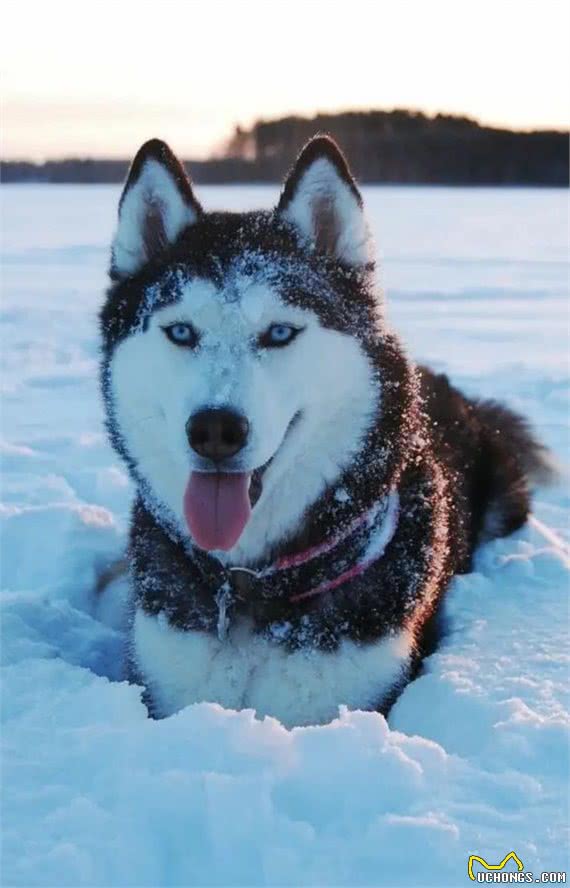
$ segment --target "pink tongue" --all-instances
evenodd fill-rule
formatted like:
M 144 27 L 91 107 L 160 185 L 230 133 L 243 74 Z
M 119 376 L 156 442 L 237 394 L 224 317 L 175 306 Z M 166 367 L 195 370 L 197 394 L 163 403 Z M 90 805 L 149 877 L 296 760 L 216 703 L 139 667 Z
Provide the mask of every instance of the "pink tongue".
M 183 506 L 185 517 L 191 534 L 197 545 L 206 550 L 220 549 L 229 550 L 236 544 L 252 512 L 248 493 L 250 473 L 208 473 L 192 472 L 184 494 Z

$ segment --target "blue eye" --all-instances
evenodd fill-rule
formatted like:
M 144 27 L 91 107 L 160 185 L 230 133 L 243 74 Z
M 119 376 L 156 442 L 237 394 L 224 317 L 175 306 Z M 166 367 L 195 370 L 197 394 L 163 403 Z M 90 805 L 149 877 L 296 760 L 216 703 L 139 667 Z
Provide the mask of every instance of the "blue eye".
M 176 345 L 184 347 L 194 348 L 198 342 L 198 335 L 192 324 L 181 323 L 177 323 L 162 328 L 169 340 Z
M 271 348 L 284 347 L 292 342 L 303 329 L 285 324 L 274 324 L 269 326 L 259 339 L 260 346 L 264 348 Z

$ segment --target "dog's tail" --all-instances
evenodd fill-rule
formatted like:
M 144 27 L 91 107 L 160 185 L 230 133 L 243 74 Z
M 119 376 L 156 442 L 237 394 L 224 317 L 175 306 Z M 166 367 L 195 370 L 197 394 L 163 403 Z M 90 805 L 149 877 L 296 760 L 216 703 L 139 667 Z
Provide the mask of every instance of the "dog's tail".
M 482 426 L 482 438 L 481 442 L 482 458 L 487 464 L 489 489 L 482 536 L 487 539 L 508 534 L 522 526 L 528 518 L 531 506 L 531 492 L 535 487 L 554 483 L 559 475 L 559 470 L 551 453 L 535 436 L 527 420 L 494 400 L 479 400 L 474 404 Z

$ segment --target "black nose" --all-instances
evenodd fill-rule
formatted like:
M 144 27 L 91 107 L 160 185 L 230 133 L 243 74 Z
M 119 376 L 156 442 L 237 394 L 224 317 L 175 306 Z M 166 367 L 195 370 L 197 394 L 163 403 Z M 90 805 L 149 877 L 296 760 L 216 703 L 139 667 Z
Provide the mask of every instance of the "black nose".
M 249 423 L 245 417 L 227 408 L 212 409 L 208 408 L 198 412 L 189 419 L 186 425 L 187 436 L 191 447 L 201 456 L 217 462 L 233 456 L 243 448 L 247 440 L 249 429 Z

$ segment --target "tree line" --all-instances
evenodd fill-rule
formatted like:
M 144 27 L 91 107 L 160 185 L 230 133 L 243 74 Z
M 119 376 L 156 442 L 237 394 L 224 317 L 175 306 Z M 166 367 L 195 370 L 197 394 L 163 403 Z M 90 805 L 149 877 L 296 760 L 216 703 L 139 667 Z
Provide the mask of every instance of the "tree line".
M 396 110 L 319 114 L 311 118 L 296 116 L 257 122 L 248 129 L 237 126 L 217 157 L 204 161 L 185 161 L 194 182 L 208 184 L 270 182 L 279 181 L 304 143 L 316 133 L 328 133 L 335 138 L 345 153 L 359 181 L 369 183 L 427 184 L 440 185 L 518 185 L 567 186 L 569 179 L 568 133 L 561 131 L 538 131 L 522 132 L 484 126 L 467 117 L 438 114 L 432 117 L 419 112 Z M 98 183 L 121 183 L 126 175 L 129 160 L 67 159 L 39 164 L 23 161 L 5 161 L 0 165 L 2 182 Z

